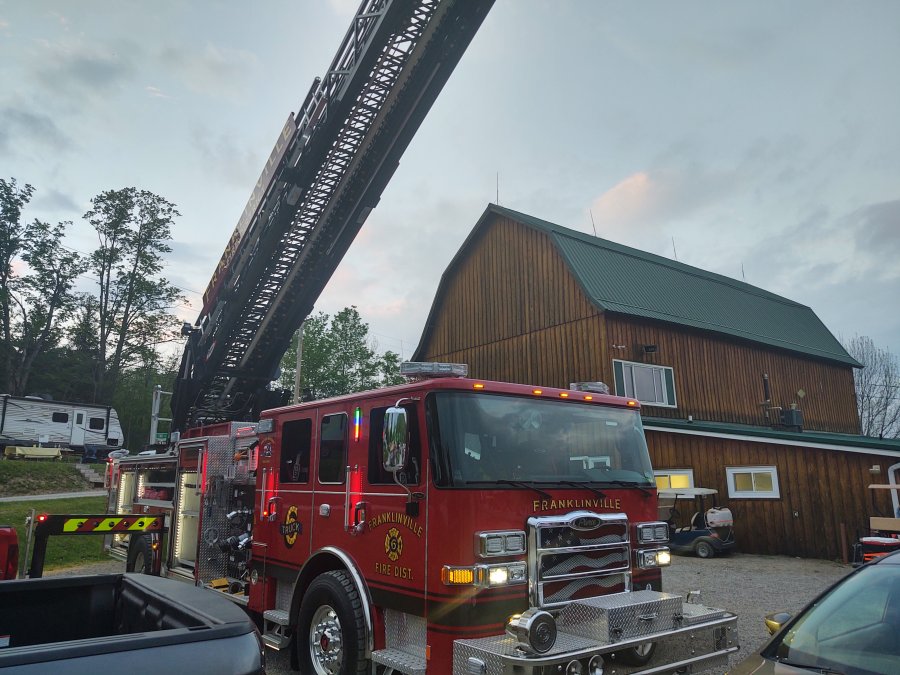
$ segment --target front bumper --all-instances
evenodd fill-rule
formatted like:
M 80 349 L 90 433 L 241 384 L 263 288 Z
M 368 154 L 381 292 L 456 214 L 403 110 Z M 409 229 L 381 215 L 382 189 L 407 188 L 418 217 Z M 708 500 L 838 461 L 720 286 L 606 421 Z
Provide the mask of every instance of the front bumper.
M 522 650 L 513 638 L 505 634 L 469 640 L 459 640 L 454 643 L 453 662 L 453 675 L 547 675 L 564 671 L 567 664 L 574 660 L 580 661 L 584 672 L 588 672 L 587 663 L 594 655 L 602 655 L 604 660 L 604 675 L 624 675 L 631 672 L 646 675 L 699 672 L 708 668 L 727 665 L 729 655 L 738 650 L 737 617 L 730 613 L 694 604 L 686 604 L 669 618 L 661 617 L 665 626 L 656 621 L 642 634 L 626 631 L 627 637 L 615 639 L 600 636 L 618 633 L 609 620 L 616 618 L 614 611 L 599 615 L 588 600 L 579 609 L 577 601 L 564 611 L 580 617 L 579 622 L 559 625 L 556 643 L 550 651 L 542 655 L 530 654 Z M 648 642 L 657 642 L 656 656 L 646 666 L 628 666 L 616 661 L 611 654 Z M 647 602 L 641 602 L 641 611 L 646 611 Z M 644 598 L 653 591 L 641 591 Z

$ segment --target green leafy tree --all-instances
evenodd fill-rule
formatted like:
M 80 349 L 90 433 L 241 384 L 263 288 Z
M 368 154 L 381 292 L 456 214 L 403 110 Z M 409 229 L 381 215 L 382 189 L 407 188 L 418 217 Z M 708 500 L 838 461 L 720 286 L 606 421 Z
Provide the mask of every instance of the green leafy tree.
M 352 306 L 343 309 L 332 317 L 323 312 L 308 317 L 304 324 L 301 358 L 301 391 L 310 398 L 317 399 L 340 395 L 399 383 L 403 381 L 399 373 L 400 356 L 390 351 L 381 354 L 377 354 L 377 344 L 369 340 L 368 325 L 361 318 L 356 307 Z M 283 388 L 293 388 L 296 359 L 296 344 L 292 344 L 281 363 L 282 373 L 280 383 Z
M 17 300 L 20 318 L 19 327 L 18 353 L 13 372 L 13 393 L 27 394 L 27 387 L 37 356 L 59 343 L 62 323 L 70 317 L 76 302 L 72 288 L 76 279 L 87 267 L 86 262 L 82 256 L 63 247 L 62 240 L 69 222 L 61 222 L 55 225 L 36 220 L 26 229 L 27 237 L 21 258 L 29 265 L 30 272 L 21 279 L 21 298 Z
M 96 344 L 97 365 L 94 376 L 94 400 L 109 400 L 114 396 L 119 376 L 128 366 L 145 362 L 160 343 L 177 340 L 179 321 L 169 310 L 183 298 L 177 289 L 160 275 L 163 267 L 162 255 L 170 252 L 171 226 L 175 217 L 180 215 L 173 204 L 153 193 L 132 188 L 104 192 L 92 200 L 92 208 L 84 216 L 96 230 L 99 246 L 90 257 L 90 268 L 98 277 L 97 327 Z
M 0 384 L 5 392 L 11 392 L 13 388 L 13 361 L 16 353 L 13 344 L 14 299 L 13 294 L 17 283 L 13 271 L 13 261 L 22 251 L 26 229 L 21 220 L 22 210 L 29 202 L 34 191 L 33 186 L 26 184 L 20 189 L 14 177 L 9 180 L 0 179 L 0 330 L 3 340 L 0 346 Z

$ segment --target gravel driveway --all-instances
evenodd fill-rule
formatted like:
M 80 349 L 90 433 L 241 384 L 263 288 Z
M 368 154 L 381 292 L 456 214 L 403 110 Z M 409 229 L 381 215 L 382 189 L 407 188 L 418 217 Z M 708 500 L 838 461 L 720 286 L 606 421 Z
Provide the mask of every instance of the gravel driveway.
M 825 588 L 852 570 L 850 566 L 832 562 L 773 556 L 735 554 L 704 560 L 692 557 L 673 556 L 673 565 L 664 572 L 664 590 L 683 595 L 692 590 L 700 590 L 703 604 L 727 609 L 737 614 L 741 648 L 732 665 L 757 650 L 769 638 L 762 621 L 765 614 L 776 611 L 796 612 Z M 48 573 L 46 576 L 119 572 L 124 570 L 123 562 L 109 561 Z M 291 675 L 288 653 L 270 651 L 267 656 L 268 665 L 267 672 L 271 675 Z M 725 669 L 707 671 L 712 674 L 721 675 Z

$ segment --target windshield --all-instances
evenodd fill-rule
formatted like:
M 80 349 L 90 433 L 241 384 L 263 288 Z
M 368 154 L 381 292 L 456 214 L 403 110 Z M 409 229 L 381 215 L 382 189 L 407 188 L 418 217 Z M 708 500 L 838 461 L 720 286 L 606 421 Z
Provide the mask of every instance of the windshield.
M 437 485 L 461 487 L 488 482 L 502 484 L 506 481 L 552 483 L 564 486 L 568 483 L 653 485 L 653 476 L 639 411 L 552 400 L 482 393 L 456 392 L 436 392 L 428 400 L 430 441 L 435 457 Z
M 900 660 L 900 588 L 900 565 L 880 564 L 865 569 L 848 578 L 806 611 L 788 631 L 765 650 L 764 656 L 798 667 L 850 675 L 891 675 L 897 673 Z

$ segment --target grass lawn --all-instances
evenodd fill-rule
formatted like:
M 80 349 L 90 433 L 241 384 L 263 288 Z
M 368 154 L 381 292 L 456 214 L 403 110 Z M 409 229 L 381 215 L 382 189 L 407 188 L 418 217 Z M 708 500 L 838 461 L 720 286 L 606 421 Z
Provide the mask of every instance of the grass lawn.
M 0 497 L 80 491 L 91 489 L 90 485 L 77 470 L 73 463 L 53 461 L 11 460 L 0 460 Z M 99 465 L 102 474 L 105 465 Z
M 106 496 L 84 498 L 23 501 L 19 502 L 0 502 L 0 524 L 12 525 L 16 528 L 19 540 L 20 556 L 24 555 L 26 530 L 25 519 L 34 508 L 37 514 L 103 514 L 106 510 Z M 99 535 L 93 536 L 84 535 L 80 536 L 50 536 L 48 542 L 44 569 L 56 569 L 110 559 L 102 548 L 103 536 Z M 5 464 L 13 462 L 1 462 Z

